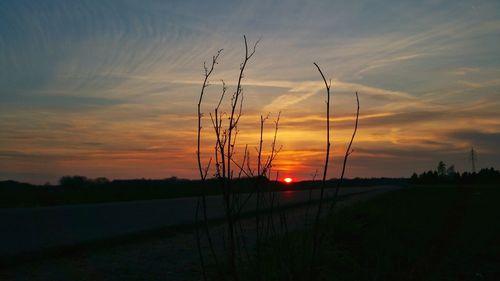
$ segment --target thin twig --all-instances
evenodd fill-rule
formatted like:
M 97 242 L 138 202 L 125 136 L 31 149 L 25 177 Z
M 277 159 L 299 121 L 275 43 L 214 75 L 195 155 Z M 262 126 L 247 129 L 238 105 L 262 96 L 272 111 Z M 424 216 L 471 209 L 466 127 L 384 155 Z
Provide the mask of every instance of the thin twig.
M 348 157 L 352 154 L 353 150 L 351 150 L 351 147 L 357 132 L 359 116 L 360 106 L 358 94 L 358 92 L 355 93 L 356 97 L 357 107 L 355 123 L 354 129 L 348 146 L 345 153 L 343 161 L 341 176 L 337 184 L 334 196 L 333 195 L 333 200 L 331 203 L 329 212 L 332 212 L 336 204 L 340 186 L 341 186 L 344 176 L 347 161 Z

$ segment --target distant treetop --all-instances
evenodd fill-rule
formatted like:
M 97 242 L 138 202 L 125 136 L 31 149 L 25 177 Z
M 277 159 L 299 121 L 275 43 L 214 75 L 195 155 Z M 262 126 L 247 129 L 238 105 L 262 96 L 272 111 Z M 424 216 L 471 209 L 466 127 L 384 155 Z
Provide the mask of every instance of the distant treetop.
M 496 184 L 500 183 L 500 171 L 496 170 L 493 168 L 486 168 L 482 169 L 478 172 L 464 172 L 461 174 L 455 170 L 455 166 L 451 164 L 448 168 L 443 161 L 440 161 L 437 166 L 437 170 L 431 170 L 424 172 L 420 174 L 413 173 L 410 179 L 411 183 L 418 184 L 432 184 L 447 183 L 470 184 Z

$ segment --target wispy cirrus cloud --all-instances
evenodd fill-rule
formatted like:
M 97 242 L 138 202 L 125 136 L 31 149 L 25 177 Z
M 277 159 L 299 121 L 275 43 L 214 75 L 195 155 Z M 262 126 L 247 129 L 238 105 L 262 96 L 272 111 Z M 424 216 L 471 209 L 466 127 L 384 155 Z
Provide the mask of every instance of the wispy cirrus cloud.
M 233 92 L 243 54 L 242 35 L 246 34 L 251 42 L 262 37 L 256 53 L 248 65 L 244 80 L 245 110 L 241 125 L 241 142 L 253 145 L 259 116 L 283 111 L 279 138 L 285 149 L 279 161 L 285 170 L 309 177 L 321 156 L 324 139 L 324 86 L 312 62 L 318 62 L 327 76 L 332 78 L 332 118 L 334 129 L 334 155 L 341 153 L 345 137 L 350 135 L 355 107 L 354 92 L 358 91 L 361 99 L 360 129 L 350 175 L 408 175 L 413 167 L 423 168 L 431 164 L 432 153 L 442 158 L 458 159 L 466 145 L 475 145 L 479 151 L 495 152 L 484 141 L 500 131 L 498 88 L 500 31 L 499 1 L 436 1 L 412 2 L 390 1 L 376 3 L 321 1 L 305 4 L 299 0 L 282 3 L 270 1 L 215 1 L 209 2 L 189 1 L 175 2 L 146 0 L 141 2 L 106 0 L 81 2 L 20 0 L 0 3 L 0 145 L 5 153 L 0 170 L 0 177 L 41 182 L 69 173 L 115 177 L 162 177 L 166 174 L 193 177 L 194 162 L 188 157 L 194 153 L 193 140 L 196 117 L 194 108 L 203 74 L 202 62 L 224 47 L 203 108 L 207 115 L 220 92 L 219 80 L 224 79 Z M 453 148 L 451 154 L 439 153 L 447 144 Z M 456 134 L 479 129 L 474 137 Z M 398 156 L 410 163 L 398 163 Z M 491 158 L 485 163 L 500 164 Z

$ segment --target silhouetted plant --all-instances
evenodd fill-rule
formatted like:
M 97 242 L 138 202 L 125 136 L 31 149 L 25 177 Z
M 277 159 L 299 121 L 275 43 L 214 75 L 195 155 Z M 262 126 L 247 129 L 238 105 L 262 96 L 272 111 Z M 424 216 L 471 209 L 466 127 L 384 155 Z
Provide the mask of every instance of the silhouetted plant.
M 249 49 L 246 36 L 244 38 L 245 54 L 239 70 L 238 78 L 235 90 L 231 97 L 228 112 L 221 110 L 227 91 L 226 84 L 222 80 L 222 88 L 219 100 L 213 111 L 209 114 L 214 136 L 214 154 L 206 165 L 202 164 L 201 155 L 201 135 L 203 114 L 201 108 L 205 91 L 209 84 L 209 79 L 219 58 L 220 51 L 212 58 L 212 62 L 208 67 L 205 63 L 205 75 L 198 103 L 198 142 L 197 157 L 201 183 L 204 184 L 212 161 L 214 174 L 218 182 L 222 194 L 226 225 L 225 238 L 224 242 L 226 251 L 225 260 L 228 267 L 231 279 L 238 280 L 238 263 L 248 262 L 254 257 L 248 254 L 244 257 L 241 252 L 247 252 L 246 238 L 241 223 L 241 215 L 243 208 L 254 195 L 255 197 L 255 218 L 257 255 L 259 255 L 259 244 L 264 236 L 269 236 L 265 223 L 273 224 L 273 220 L 265 217 L 261 213 L 262 208 L 267 208 L 271 201 L 271 208 L 275 202 L 269 198 L 275 195 L 270 195 L 268 186 L 270 182 L 268 178 L 271 174 L 272 164 L 281 149 L 276 146 L 276 140 L 279 124 L 279 114 L 275 122 L 274 136 L 269 154 L 265 157 L 263 151 L 263 140 L 264 124 L 270 115 L 260 117 L 260 137 L 255 168 L 251 166 L 250 153 L 246 145 L 241 162 L 235 158 L 237 146 L 238 127 L 243 108 L 243 90 L 242 83 L 244 76 L 244 72 L 248 62 L 254 55 L 258 41 Z M 198 205 L 196 218 L 198 222 L 200 210 L 203 215 L 204 232 L 207 238 L 212 257 L 216 263 L 216 267 L 220 267 L 217 256 L 212 244 L 208 223 L 205 195 L 202 191 Z M 243 176 L 252 179 L 254 187 L 252 192 L 243 196 L 235 182 Z M 198 228 L 197 233 L 197 239 L 202 269 L 206 278 L 204 255 L 201 251 L 201 234 Z M 221 273 L 221 278 L 227 277 Z
M 314 279 L 316 273 L 314 268 L 318 254 L 318 249 L 319 249 L 323 239 L 323 234 L 320 230 L 320 220 L 323 210 L 324 190 L 326 186 L 326 177 L 328 169 L 330 149 L 330 97 L 331 79 L 328 83 L 321 69 L 316 62 L 314 63 L 324 82 L 327 96 L 326 103 L 326 155 L 323 173 L 322 184 L 320 190 L 320 197 L 317 211 L 313 226 L 312 247 L 312 252 L 310 262 L 309 278 Z M 355 96 L 356 96 L 357 108 L 354 129 L 349 143 L 344 156 L 340 178 L 337 184 L 333 198 L 330 198 L 330 204 L 329 213 L 333 212 L 335 206 L 337 201 L 340 186 L 341 186 L 344 176 L 348 157 L 353 151 L 351 148 L 357 131 L 359 118 L 359 108 L 360 110 L 358 93 L 356 91 Z
M 326 186 L 326 180 L 328 169 L 330 150 L 331 143 L 330 142 L 330 93 L 331 81 L 328 83 L 322 71 L 316 62 L 314 63 L 322 78 L 325 85 L 326 91 L 326 150 L 325 163 L 323 168 L 323 172 L 322 183 L 320 190 L 320 195 L 318 207 L 315 218 L 314 225 L 313 234 L 312 255 L 311 253 L 310 273 L 313 274 L 313 267 L 320 241 L 319 224 L 319 219 L 322 214 L 323 206 L 324 191 Z
M 226 84 L 222 80 L 222 90 L 217 104 L 209 114 L 214 138 L 214 152 L 205 165 L 201 161 L 201 136 L 203 115 L 201 108 L 205 91 L 209 84 L 209 79 L 219 58 L 220 51 L 213 57 L 210 65 L 204 65 L 205 74 L 198 103 L 198 126 L 197 153 L 198 167 L 202 185 L 206 184 L 208 172 L 213 170 L 222 194 L 225 223 L 225 232 L 224 239 L 225 259 L 220 263 L 212 242 L 208 220 L 206 204 L 206 194 L 203 187 L 196 211 L 197 229 L 196 233 L 198 249 L 204 278 L 207 279 L 206 268 L 206 261 L 201 246 L 202 233 L 199 227 L 203 225 L 203 232 L 207 239 L 211 255 L 219 274 L 219 279 L 225 279 L 240 280 L 241 268 L 251 266 L 252 273 L 257 280 L 266 279 L 263 275 L 261 261 L 262 245 L 269 239 L 280 235 L 285 242 L 285 248 L 291 255 L 292 251 L 289 242 L 289 231 L 286 213 L 282 212 L 276 213 L 279 221 L 279 229 L 275 225 L 275 215 L 274 210 L 280 208 L 280 203 L 273 189 L 268 187 L 273 184 L 270 179 L 273 163 L 282 148 L 276 146 L 280 117 L 280 113 L 274 122 L 274 135 L 269 153 L 265 154 L 263 150 L 263 134 L 266 122 L 269 118 L 269 114 L 260 116 L 260 135 L 254 167 L 252 167 L 250 153 L 246 144 L 241 159 L 235 159 L 238 145 L 236 141 L 239 131 L 238 126 L 243 110 L 243 91 L 242 84 L 245 68 L 248 62 L 254 55 L 258 41 L 249 49 L 246 37 L 244 36 L 245 55 L 240 66 L 238 78 L 235 90 L 231 97 L 228 111 L 221 110 L 227 91 Z M 327 97 L 326 102 L 326 153 L 317 212 L 314 217 L 313 233 L 311 243 L 311 249 L 304 247 L 303 255 L 311 254 L 308 266 L 311 274 L 322 238 L 320 227 L 320 219 L 324 213 L 325 193 L 330 155 L 330 94 L 331 80 L 329 84 L 318 64 L 314 63 L 322 78 L 326 88 Z M 244 207 L 252 197 L 255 201 L 254 221 L 255 225 L 255 254 L 250 254 L 245 233 L 241 221 L 241 215 Z M 344 157 L 341 176 L 337 184 L 335 195 L 329 200 L 336 200 L 344 175 L 348 156 L 352 153 L 351 147 L 356 134 L 359 116 L 359 100 L 356 92 L 357 108 L 356 121 L 353 133 Z M 250 193 L 244 194 L 238 190 L 238 185 L 234 183 L 243 176 L 252 180 L 254 187 Z M 291 263 L 286 265 L 288 273 L 297 271 Z M 276 171 L 276 185 L 280 171 Z M 224 265 L 230 274 L 226 276 Z M 199 223 L 201 213 L 203 222 Z M 333 211 L 333 202 L 329 209 Z M 310 195 L 309 203 L 313 203 Z
M 360 104 L 358 94 L 358 92 L 355 92 L 357 108 L 356 111 L 356 115 L 354 129 L 351 138 L 344 155 L 341 173 L 340 179 L 338 180 L 334 196 L 330 206 L 330 213 L 334 208 L 337 201 L 340 186 L 342 185 L 344 178 L 347 161 L 348 158 L 350 154 L 352 154 L 354 150 L 351 148 L 355 137 L 357 132 L 359 119 Z
M 196 210 L 195 222 L 196 226 L 196 232 L 197 244 L 204 280 L 207 279 L 204 259 L 201 247 L 201 238 L 199 230 L 199 217 L 200 207 L 202 210 L 205 233 L 207 237 L 209 248 L 215 263 L 218 264 L 208 224 L 207 210 L 206 205 L 206 193 L 204 183 L 206 179 L 212 160 L 210 159 L 205 169 L 203 168 L 201 160 L 201 146 L 202 116 L 201 107 L 205 91 L 208 86 L 209 79 L 217 63 L 222 50 L 221 48 L 213 58 L 209 67 L 204 62 L 204 79 L 201 90 L 197 107 L 198 128 L 197 133 L 197 160 L 201 182 L 201 196 L 198 200 Z

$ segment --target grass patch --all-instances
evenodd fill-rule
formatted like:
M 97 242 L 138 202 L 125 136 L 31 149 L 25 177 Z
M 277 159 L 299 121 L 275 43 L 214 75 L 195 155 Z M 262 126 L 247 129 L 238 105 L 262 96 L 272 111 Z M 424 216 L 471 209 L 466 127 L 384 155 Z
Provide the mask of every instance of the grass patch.
M 500 197 L 500 189 L 488 187 L 461 188 L 457 187 L 413 187 L 386 193 L 371 200 L 353 205 L 324 220 L 322 226 L 324 235 L 321 253 L 315 259 L 314 270 L 309 270 L 310 250 L 310 231 L 306 230 L 292 233 L 269 242 L 264 246 L 266 250 L 263 256 L 251 266 L 253 270 L 245 274 L 249 281 L 261 277 L 266 280 L 458 280 L 500 280 L 500 231 L 498 201 Z

